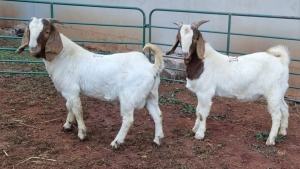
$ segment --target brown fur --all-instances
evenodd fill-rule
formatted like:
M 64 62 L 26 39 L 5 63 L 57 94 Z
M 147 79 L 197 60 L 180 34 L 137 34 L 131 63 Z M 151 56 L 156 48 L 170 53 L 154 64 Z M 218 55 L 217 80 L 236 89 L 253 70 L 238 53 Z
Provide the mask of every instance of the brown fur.
M 49 26 L 51 27 L 51 31 L 48 39 L 45 46 L 45 59 L 49 61 L 51 61 L 62 51 L 63 47 L 63 45 L 61 39 L 60 34 L 52 24 Z
M 29 27 L 27 26 L 24 32 L 24 33 L 20 47 L 16 50 L 16 53 L 20 53 L 24 51 L 25 47 L 28 45 L 30 37 Z
M 179 40 L 176 36 L 176 40 L 173 46 L 172 45 L 172 49 L 168 52 L 165 54 L 168 55 L 174 54 L 174 53 L 179 43 Z
M 53 25 L 53 23 L 60 23 L 59 21 L 55 20 L 47 19 L 43 19 L 42 21 L 44 26 L 37 40 L 37 42 L 40 47 L 40 53 L 34 55 L 38 58 L 43 58 L 47 60 L 47 61 L 51 61 L 62 51 L 63 47 L 59 32 L 57 30 Z M 30 38 L 30 34 L 29 29 L 28 27 L 25 31 L 22 41 L 21 45 L 17 50 L 16 52 L 19 53 L 23 52 L 25 47 L 28 45 Z
M 171 50 L 165 54 L 168 55 L 174 54 L 175 51 L 177 47 L 180 42 L 181 36 L 180 35 L 180 31 L 182 23 L 181 25 L 178 25 L 178 23 L 173 23 L 179 26 L 179 31 L 178 31 L 174 45 L 173 45 Z
M 191 80 L 198 79 L 204 70 L 204 64 L 202 60 L 198 58 L 196 51 L 194 51 L 190 57 L 191 58 L 189 62 L 185 62 L 186 68 L 186 70 L 187 78 Z
M 197 40 L 196 43 L 196 50 L 198 58 L 202 60 L 204 59 L 205 47 L 205 42 L 203 38 L 201 33 L 199 33 L 201 32 L 197 30 L 199 35 Z

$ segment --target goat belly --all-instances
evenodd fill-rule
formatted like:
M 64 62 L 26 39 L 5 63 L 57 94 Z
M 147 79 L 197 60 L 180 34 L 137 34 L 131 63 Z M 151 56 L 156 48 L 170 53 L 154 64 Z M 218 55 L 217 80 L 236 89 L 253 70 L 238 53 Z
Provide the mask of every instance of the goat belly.
M 224 89 L 220 87 L 219 86 L 216 90 L 215 95 L 222 97 L 230 98 L 234 98 L 239 100 L 242 101 L 254 101 L 262 97 L 262 94 L 259 92 L 258 91 L 253 93 L 253 92 L 245 90 L 246 91 L 240 92 L 238 91 L 240 90 L 231 91 L 233 90 Z

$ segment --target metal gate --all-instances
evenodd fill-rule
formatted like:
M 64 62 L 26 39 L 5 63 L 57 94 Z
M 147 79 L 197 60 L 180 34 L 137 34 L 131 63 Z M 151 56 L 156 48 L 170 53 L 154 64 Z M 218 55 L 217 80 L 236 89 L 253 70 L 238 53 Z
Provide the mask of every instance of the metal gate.
M 242 55 L 247 53 L 245 53 L 232 50 L 232 38 L 236 37 L 257 38 L 289 41 L 289 42 L 300 46 L 300 38 L 298 37 L 294 38 L 281 36 L 270 36 L 262 34 L 260 35 L 248 33 L 241 33 L 233 31 L 234 22 L 236 19 L 241 17 L 246 18 L 261 18 L 265 20 L 272 19 L 277 19 L 294 21 L 299 22 L 300 18 L 298 17 L 275 16 L 269 15 L 258 15 L 254 14 L 232 13 L 216 12 L 204 11 L 181 10 L 169 9 L 153 9 L 149 15 L 149 24 L 146 23 L 146 16 L 143 10 L 139 8 L 133 7 L 115 6 L 97 5 L 73 3 L 52 2 L 32 0 L 11 0 L 12 3 L 29 3 L 40 4 L 49 6 L 49 17 L 53 18 L 56 17 L 55 12 L 56 8 L 64 6 L 73 7 L 95 8 L 100 10 L 105 9 L 111 9 L 119 11 L 124 10 L 129 10 L 135 12 L 142 17 L 140 19 L 140 24 L 135 25 L 88 22 L 71 22 L 60 20 L 66 25 L 80 25 L 106 27 L 115 27 L 133 29 L 138 29 L 141 31 L 140 38 L 141 40 L 136 42 L 128 41 L 112 41 L 104 40 L 106 41 L 92 40 L 73 40 L 74 42 L 83 43 L 117 44 L 132 45 L 144 46 L 146 42 L 146 32 L 149 32 L 148 42 L 164 47 L 169 47 L 174 39 L 170 39 L 167 43 L 162 43 L 158 41 L 153 41 L 152 38 L 155 34 L 154 29 L 170 31 L 174 33 L 174 38 L 178 27 L 165 26 L 152 23 L 156 20 L 160 20 L 164 17 L 153 17 L 153 15 L 158 15 L 161 13 L 176 14 L 191 14 L 217 16 L 222 16 L 226 21 L 225 30 L 201 30 L 201 32 L 208 34 L 217 34 L 227 37 L 222 42 L 225 46 L 226 50 L 218 50 L 219 52 L 236 55 Z M 34 64 L 39 65 L 44 62 L 32 58 L 32 57 L 24 59 L 11 57 L 10 58 L 4 57 L 3 58 L 0 53 L 0 64 Z M 39 71 L 28 71 L 24 70 L 20 71 L 10 70 L 5 70 L 1 69 L 0 74 L 47 74 L 47 72 L 38 70 Z M 28 21 L 28 18 L 19 18 L 1 17 L 0 15 L 0 20 L 11 21 Z M 0 39 L 9 40 L 16 40 L 20 41 L 21 37 L 2 35 L 0 35 Z M 14 55 L 15 48 L 4 47 L 0 46 L 0 52 L 5 51 L 10 52 L 10 55 Z M 300 72 L 295 72 L 291 71 L 290 76 L 300 81 Z M 289 90 L 295 90 L 299 93 L 300 85 L 291 85 Z M 165 55 L 166 58 L 182 59 L 182 56 L 169 56 Z M 292 58 L 291 61 L 295 64 L 300 64 L 300 59 Z M 288 100 L 300 103 L 300 99 L 286 98 Z M 170 67 L 165 68 L 177 71 L 186 71 L 183 69 L 178 69 Z M 164 78 L 163 79 L 180 82 L 185 82 L 182 80 L 177 80 Z M 171 20 L 166 22 L 172 22 Z

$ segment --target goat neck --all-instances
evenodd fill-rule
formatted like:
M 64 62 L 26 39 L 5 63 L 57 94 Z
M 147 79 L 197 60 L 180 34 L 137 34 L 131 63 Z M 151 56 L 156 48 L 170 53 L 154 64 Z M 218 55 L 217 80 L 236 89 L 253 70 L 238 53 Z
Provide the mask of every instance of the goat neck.
M 194 50 L 191 55 L 189 61 L 184 60 L 184 62 L 186 66 L 186 70 L 187 78 L 191 80 L 198 79 L 204 70 L 204 64 L 202 60 L 200 59 L 199 58 L 197 54 L 196 50 Z

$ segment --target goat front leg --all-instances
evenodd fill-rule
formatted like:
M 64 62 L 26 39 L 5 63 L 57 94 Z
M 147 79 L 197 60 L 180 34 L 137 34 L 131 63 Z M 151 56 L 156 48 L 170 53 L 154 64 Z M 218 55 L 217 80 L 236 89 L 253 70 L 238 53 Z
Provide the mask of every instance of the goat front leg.
M 196 116 L 197 116 L 194 127 L 193 126 L 193 131 L 195 134 L 195 139 L 203 139 L 205 137 L 206 125 L 206 121 L 209 114 L 210 110 L 212 104 L 211 99 L 206 100 L 198 99 L 198 104 L 196 110 Z
M 69 101 L 66 102 L 66 107 L 68 111 L 67 118 L 65 124 L 63 126 L 63 130 L 66 131 L 71 131 L 73 128 L 75 119 L 75 115 L 73 114 L 71 105 Z
M 70 114 L 70 110 L 68 116 L 67 121 L 68 119 L 69 118 L 73 119 L 75 115 L 75 117 L 78 125 L 78 138 L 79 136 L 80 140 L 84 140 L 86 138 L 86 134 L 87 130 L 85 124 L 84 125 L 83 114 L 82 107 L 80 99 L 78 95 L 77 97 L 72 97 L 74 98 L 67 99 L 67 103 L 66 104 L 69 111 L 70 109 L 73 114 L 74 115 Z
M 198 106 L 197 104 L 195 115 L 196 113 L 196 120 L 194 126 L 192 130 L 195 134 L 196 133 L 199 127 L 200 121 L 204 120 L 203 119 L 200 113 L 200 105 L 198 102 Z
M 126 136 L 129 130 L 129 129 L 132 125 L 134 121 L 134 119 L 133 115 L 134 109 L 133 109 L 129 111 L 125 111 L 125 110 L 121 108 L 122 122 L 122 124 L 120 129 L 116 137 L 113 142 L 109 145 L 113 148 L 116 149 L 120 146 L 119 145 L 123 143 Z M 121 106 L 122 108 L 122 104 L 121 102 Z

